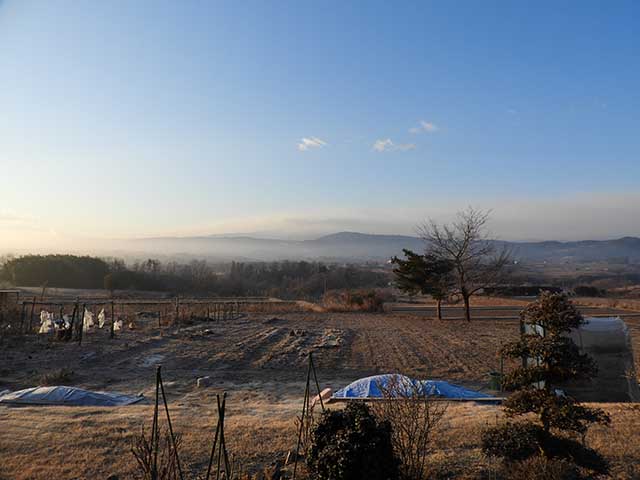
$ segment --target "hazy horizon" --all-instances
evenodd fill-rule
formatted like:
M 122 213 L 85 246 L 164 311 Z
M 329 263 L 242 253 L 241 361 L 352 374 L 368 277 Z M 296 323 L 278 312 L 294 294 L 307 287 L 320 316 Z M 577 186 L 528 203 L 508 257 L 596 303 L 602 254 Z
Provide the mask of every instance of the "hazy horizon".
M 535 9 L 524 3 L 312 3 L 284 2 L 275 7 L 263 2 L 59 1 L 54 3 L 0 0 L 0 168 L 0 251 L 81 251 L 114 239 L 242 233 L 273 238 L 307 239 L 342 231 L 411 235 L 423 220 L 451 221 L 457 211 L 469 205 L 493 211 L 490 229 L 497 238 L 514 241 L 607 239 L 640 235 L 640 138 L 636 132 L 640 121 L 640 64 L 637 53 L 640 5 L 634 2 L 537 3 Z

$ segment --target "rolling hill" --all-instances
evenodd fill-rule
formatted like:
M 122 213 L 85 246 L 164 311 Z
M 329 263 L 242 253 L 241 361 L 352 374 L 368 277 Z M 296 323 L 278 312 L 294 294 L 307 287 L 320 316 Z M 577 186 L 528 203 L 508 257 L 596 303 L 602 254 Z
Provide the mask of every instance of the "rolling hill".
M 334 261 L 385 261 L 395 255 L 401 255 L 403 247 L 421 252 L 425 244 L 417 237 L 398 235 L 382 235 L 353 232 L 340 232 L 309 240 L 287 240 L 256 238 L 249 236 L 228 236 L 170 237 L 147 238 L 128 241 L 121 248 L 142 253 L 168 255 L 200 256 L 221 259 L 254 260 L 296 260 L 300 259 Z M 567 242 L 550 241 L 532 242 L 497 242 L 501 245 L 505 244 L 511 248 L 516 259 L 526 262 L 568 263 L 611 261 L 623 263 L 640 263 L 640 239 L 634 236 L 611 240 L 591 240 Z

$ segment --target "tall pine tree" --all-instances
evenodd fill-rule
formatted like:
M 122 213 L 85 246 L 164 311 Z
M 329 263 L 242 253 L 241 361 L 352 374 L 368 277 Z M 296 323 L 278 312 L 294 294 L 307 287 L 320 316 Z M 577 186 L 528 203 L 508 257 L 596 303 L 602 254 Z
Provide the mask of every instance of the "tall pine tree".
M 442 319 L 441 303 L 449 296 L 454 284 L 453 271 L 453 263 L 449 260 L 440 258 L 432 254 L 419 255 L 410 250 L 403 249 L 405 260 L 395 257 L 391 260 L 396 266 L 393 270 L 398 288 L 410 294 L 416 294 L 431 295 L 436 302 L 438 319 Z

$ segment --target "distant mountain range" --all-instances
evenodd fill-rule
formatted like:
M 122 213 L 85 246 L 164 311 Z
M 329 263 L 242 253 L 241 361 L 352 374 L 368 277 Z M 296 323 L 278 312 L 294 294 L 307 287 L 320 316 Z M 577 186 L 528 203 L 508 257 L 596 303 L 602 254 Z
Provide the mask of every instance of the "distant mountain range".
M 352 232 L 341 232 L 310 240 L 285 240 L 256 238 L 249 236 L 162 237 L 131 240 L 122 245 L 123 249 L 152 254 L 196 256 L 220 259 L 253 260 L 297 260 L 301 259 L 333 261 L 384 261 L 395 255 L 401 255 L 403 248 L 419 251 L 424 249 L 424 242 L 417 237 L 398 235 L 381 235 Z M 640 264 L 640 237 L 625 237 L 620 239 L 596 241 L 592 240 L 566 242 L 552 241 L 530 242 L 510 242 L 496 241 L 501 245 L 505 244 L 512 248 L 515 258 L 527 262 L 546 262 L 550 263 L 612 261 L 622 261 Z

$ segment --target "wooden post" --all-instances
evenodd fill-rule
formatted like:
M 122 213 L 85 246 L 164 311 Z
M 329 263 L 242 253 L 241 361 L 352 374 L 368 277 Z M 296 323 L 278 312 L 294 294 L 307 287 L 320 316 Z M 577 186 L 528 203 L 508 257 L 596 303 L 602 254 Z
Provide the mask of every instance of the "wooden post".
M 71 324 L 70 322 L 69 332 L 67 333 L 68 337 L 67 340 L 71 340 L 73 338 L 73 334 L 75 325 L 75 321 L 78 308 L 79 308 L 77 299 L 72 313 Z
M 23 300 L 21 312 L 20 330 L 21 334 L 23 332 L 23 328 L 25 317 L 26 304 L 25 304 Z
M 158 327 L 161 331 L 161 311 L 159 311 L 157 312 L 158 318 Z
M 179 322 L 179 298 L 180 297 L 176 296 L 175 301 L 175 323 L 178 324 Z
M 113 299 L 111 302 L 111 323 L 110 334 L 110 338 L 114 338 L 114 336 L 115 328 L 114 330 L 115 324 L 114 305 Z
M 86 310 L 86 304 L 83 304 L 81 317 L 80 322 L 80 327 L 78 341 L 78 345 L 81 346 L 84 328 L 84 318 Z
M 34 296 L 32 301 L 31 310 L 29 321 L 29 333 L 31 333 L 32 329 L 33 320 L 35 307 L 36 301 L 36 297 Z

